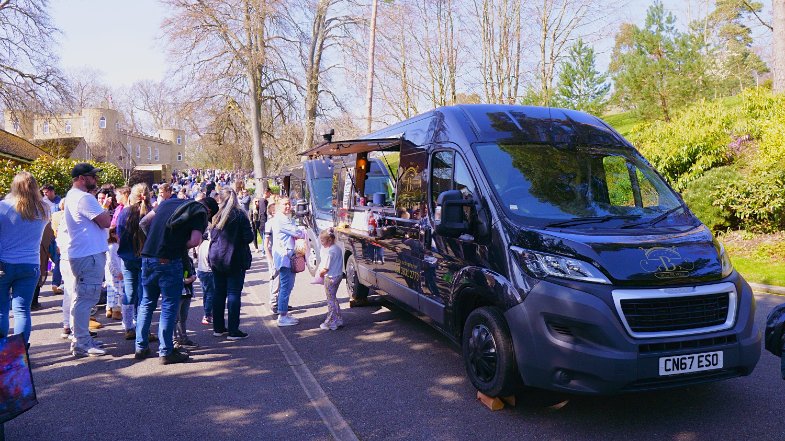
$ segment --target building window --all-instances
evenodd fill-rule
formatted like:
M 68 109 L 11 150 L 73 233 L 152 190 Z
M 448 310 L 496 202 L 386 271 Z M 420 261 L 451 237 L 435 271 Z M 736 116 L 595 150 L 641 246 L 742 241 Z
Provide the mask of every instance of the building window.
M 71 121 L 66 121 L 64 128 L 66 134 L 71 134 L 72 132 L 72 126 L 70 122 Z
M 107 121 L 105 117 L 103 115 L 99 120 L 99 128 L 104 129 L 106 128 L 106 125 Z
M 182 161 L 182 154 L 183 153 L 179 152 L 177 154 L 177 161 Z
M 176 139 L 176 143 L 177 145 L 181 145 L 182 143 L 182 136 L 180 135 L 178 135 Z
M 152 147 L 148 146 L 148 160 L 151 160 L 152 158 Z
M 83 117 L 82 118 L 82 132 L 85 133 L 87 129 L 87 118 Z
M 139 145 L 137 145 L 136 152 L 136 157 L 139 158 L 141 157 L 141 146 Z
M 49 123 L 48 121 L 44 121 L 43 126 L 43 133 L 45 134 L 49 134 L 50 132 Z
M 116 129 L 119 129 L 120 127 L 119 121 L 116 121 L 115 126 Z
M 13 122 L 13 128 L 14 132 L 19 132 L 20 126 L 19 122 L 15 120 Z
M 159 161 L 159 149 L 157 146 L 155 149 L 155 160 L 158 161 Z

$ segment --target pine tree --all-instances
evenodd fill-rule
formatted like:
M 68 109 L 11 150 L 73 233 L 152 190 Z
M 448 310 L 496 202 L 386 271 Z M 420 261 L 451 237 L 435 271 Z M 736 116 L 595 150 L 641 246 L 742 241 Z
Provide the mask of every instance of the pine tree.
M 595 67 L 595 54 L 594 49 L 585 44 L 581 38 L 570 49 L 566 60 L 559 75 L 558 87 L 556 101 L 557 105 L 594 114 L 602 114 L 607 106 L 607 99 L 610 85 L 607 81 L 608 74 L 600 74 Z

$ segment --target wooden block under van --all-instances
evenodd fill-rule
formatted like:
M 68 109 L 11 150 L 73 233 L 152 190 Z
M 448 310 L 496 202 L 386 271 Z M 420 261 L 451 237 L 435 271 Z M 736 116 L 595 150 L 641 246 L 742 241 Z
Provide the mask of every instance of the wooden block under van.
M 504 408 L 504 402 L 498 398 L 488 396 L 478 391 L 477 394 L 477 399 L 483 404 L 491 410 L 494 411 L 500 410 Z

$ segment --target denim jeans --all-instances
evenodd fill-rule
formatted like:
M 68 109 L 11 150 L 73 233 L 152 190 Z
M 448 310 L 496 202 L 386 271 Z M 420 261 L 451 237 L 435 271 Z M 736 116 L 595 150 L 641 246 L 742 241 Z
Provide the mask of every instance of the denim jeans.
M 137 259 L 122 259 L 123 265 L 122 271 L 124 287 L 124 296 L 122 300 L 124 305 L 133 305 L 137 310 L 142 296 L 142 258 Z
M 56 252 L 56 253 L 52 254 L 50 258 L 53 262 L 52 275 L 52 282 L 51 286 L 55 287 L 59 287 L 63 282 L 60 267 L 60 254 Z
M 180 297 L 184 288 L 183 279 L 184 272 L 182 261 L 178 259 L 163 263 L 157 258 L 142 258 L 142 281 L 143 289 L 141 301 L 139 306 L 136 333 L 136 350 L 141 351 L 148 347 L 149 330 L 153 314 L 157 306 L 159 295 L 161 299 L 161 310 L 158 335 L 159 339 L 159 356 L 169 355 L 173 350 L 173 333 L 176 321 Z
M 71 320 L 72 329 L 75 340 L 75 345 L 79 347 L 85 347 L 93 341 L 89 333 L 89 318 L 92 307 L 96 305 L 99 300 L 102 289 L 106 256 L 105 252 L 79 258 L 72 258 L 68 260 L 73 277 L 73 286 L 68 287 L 72 289 Z
M 241 295 L 245 277 L 245 270 L 235 272 L 227 273 L 216 271 L 213 273 L 215 285 L 215 291 L 213 301 L 213 327 L 214 331 L 221 332 L 228 330 L 230 334 L 239 331 L 239 323 L 241 304 Z M 228 326 L 225 326 L 224 319 L 224 310 L 228 308 Z
M 279 271 L 280 284 L 278 298 L 278 310 L 279 314 L 283 315 L 287 314 L 290 295 L 295 281 L 295 273 L 293 273 L 289 267 L 282 267 Z
M 9 310 L 12 306 L 14 313 L 14 334 L 23 333 L 25 344 L 29 341 L 31 329 L 31 319 L 30 308 L 34 292 L 36 288 L 40 274 L 40 264 L 17 264 L 3 262 L 5 275 L 0 278 L 0 337 L 8 336 L 9 321 Z
M 213 272 L 209 271 L 210 272 L 196 271 L 201 284 L 203 295 L 204 317 L 213 317 L 213 299 L 215 290 L 214 277 Z

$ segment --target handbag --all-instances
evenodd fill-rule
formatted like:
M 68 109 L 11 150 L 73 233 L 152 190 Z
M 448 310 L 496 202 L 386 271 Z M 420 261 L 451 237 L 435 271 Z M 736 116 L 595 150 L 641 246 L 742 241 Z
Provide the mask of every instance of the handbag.
M 291 257 L 290 262 L 291 271 L 294 273 L 299 273 L 304 271 L 306 267 L 305 256 L 299 254 L 295 254 L 295 255 Z

